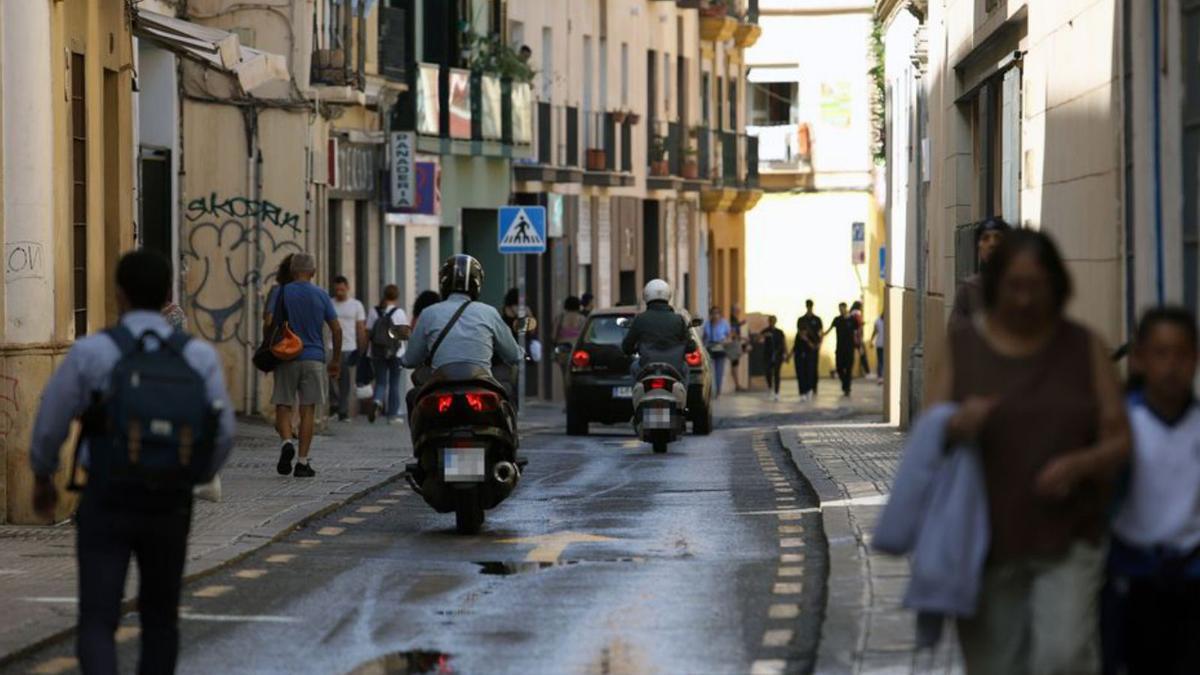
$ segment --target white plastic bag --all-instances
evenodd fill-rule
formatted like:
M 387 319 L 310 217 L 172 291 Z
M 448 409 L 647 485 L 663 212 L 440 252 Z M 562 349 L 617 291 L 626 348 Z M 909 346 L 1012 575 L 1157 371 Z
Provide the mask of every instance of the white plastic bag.
M 532 339 L 529 344 L 529 353 L 530 359 L 534 362 L 540 363 L 542 359 L 542 345 L 540 341 L 536 339 Z
M 367 399 L 373 397 L 373 389 L 372 385 L 358 385 L 356 388 L 356 397 L 359 399 Z

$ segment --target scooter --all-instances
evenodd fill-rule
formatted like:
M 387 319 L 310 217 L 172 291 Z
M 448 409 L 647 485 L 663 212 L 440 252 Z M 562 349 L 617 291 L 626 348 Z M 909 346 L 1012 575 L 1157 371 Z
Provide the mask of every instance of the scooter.
M 467 364 L 450 364 L 437 370 L 418 392 L 411 419 L 415 461 L 406 466 L 405 478 L 413 489 L 438 513 L 455 512 L 457 531 L 461 534 L 476 534 L 482 526 L 485 511 L 496 507 L 514 492 L 527 461 L 517 456 L 518 442 L 516 415 L 505 388 L 487 369 Z
M 665 453 L 669 443 L 678 439 L 685 432 L 686 416 L 687 387 L 679 371 L 670 364 L 655 361 L 641 368 L 636 376 L 632 394 L 634 410 L 633 424 L 635 432 L 641 440 L 651 443 L 655 453 Z

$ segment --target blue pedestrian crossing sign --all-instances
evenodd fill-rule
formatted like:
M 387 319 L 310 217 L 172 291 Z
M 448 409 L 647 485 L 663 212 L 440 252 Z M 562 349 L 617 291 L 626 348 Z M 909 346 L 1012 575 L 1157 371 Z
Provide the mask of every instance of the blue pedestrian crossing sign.
M 546 209 L 541 206 L 507 206 L 499 208 L 498 221 L 498 245 L 500 254 L 537 254 L 544 253 L 546 249 Z

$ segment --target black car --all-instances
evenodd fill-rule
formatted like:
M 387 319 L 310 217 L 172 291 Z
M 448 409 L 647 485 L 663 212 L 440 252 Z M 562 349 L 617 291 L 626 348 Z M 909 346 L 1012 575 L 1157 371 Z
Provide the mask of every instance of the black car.
M 589 317 L 572 352 L 566 385 L 567 407 L 567 434 L 572 435 L 587 435 L 590 423 L 616 424 L 629 422 L 633 416 L 632 397 L 633 378 L 630 372 L 632 358 L 622 353 L 621 344 L 637 311 L 634 307 L 619 307 L 594 311 Z M 695 434 L 709 434 L 712 427 L 711 395 L 712 391 L 711 360 L 701 347 L 686 356 L 691 370 L 689 377 L 688 413 Z M 698 345 L 702 343 L 694 327 L 693 333 Z M 689 319 L 685 311 L 680 314 Z

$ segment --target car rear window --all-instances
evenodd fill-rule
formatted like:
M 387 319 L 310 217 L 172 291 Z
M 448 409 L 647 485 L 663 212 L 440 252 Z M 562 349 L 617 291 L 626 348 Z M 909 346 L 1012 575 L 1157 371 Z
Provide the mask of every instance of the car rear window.
M 602 317 L 594 317 L 589 321 L 582 340 L 586 344 L 619 346 L 627 333 L 632 320 L 630 316 L 604 316 Z

